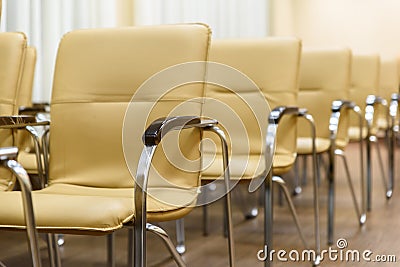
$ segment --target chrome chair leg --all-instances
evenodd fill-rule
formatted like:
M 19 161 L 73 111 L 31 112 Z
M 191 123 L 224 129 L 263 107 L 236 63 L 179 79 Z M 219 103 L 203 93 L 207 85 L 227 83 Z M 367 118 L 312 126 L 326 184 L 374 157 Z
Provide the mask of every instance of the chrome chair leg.
M 335 188 L 334 177 L 335 159 L 335 155 L 333 150 L 331 149 L 329 153 L 329 159 L 328 174 L 327 172 L 328 178 L 328 209 L 327 207 L 328 213 L 328 225 L 327 223 L 328 230 L 327 228 L 328 234 L 328 245 L 332 245 L 333 243 L 334 228 L 335 196 Z
M 299 163 L 300 157 L 298 157 L 295 162 L 294 169 L 294 187 L 293 194 L 294 196 L 300 194 L 302 191 L 302 189 L 299 174 Z
M 176 233 L 177 243 L 176 248 L 177 252 L 181 255 L 185 253 L 186 249 L 185 242 L 185 235 L 184 222 L 184 218 L 179 218 L 181 219 L 176 220 Z
M 366 183 L 367 197 L 366 201 L 367 211 L 371 211 L 372 206 L 371 201 L 372 203 L 372 149 L 371 144 L 374 140 L 375 136 L 371 136 L 369 135 L 367 136 L 366 145 L 366 157 L 367 179 Z
M 307 164 L 308 166 L 307 161 L 308 163 L 307 157 L 305 154 L 302 158 L 303 160 L 303 164 L 302 177 L 301 184 L 306 185 L 307 181 Z
M 179 267 L 185 267 L 186 265 L 180 255 L 177 251 L 174 245 L 166 232 L 161 228 L 157 226 L 147 223 L 146 226 L 146 230 L 156 235 L 161 238 L 164 243 L 173 257 L 175 261 Z
M 246 220 L 255 218 L 258 214 L 258 195 L 257 191 L 252 194 L 248 194 L 248 192 L 242 192 L 247 189 L 242 184 L 238 184 L 233 192 L 236 197 L 239 206 Z
M 2 159 L 1 161 L 2 165 L 8 169 L 16 176 L 21 188 L 23 207 L 26 226 L 27 227 L 26 231 L 29 244 L 29 249 L 32 259 L 33 267 L 41 267 L 40 252 L 38 242 L 38 233 L 37 233 L 35 220 L 33 208 L 31 190 L 31 186 L 28 174 L 18 162 L 14 160 Z M 10 157 L 15 158 L 18 150 L 15 148 L 5 148 L 1 150 L 4 151 L 4 158 L 7 158 L 10 154 Z M 7 149 L 10 151 L 5 151 Z
M 209 228 L 208 211 L 208 205 L 204 205 L 203 207 L 202 205 L 203 215 L 203 236 L 208 236 L 209 232 Z
M 282 191 L 289 206 L 289 208 L 297 228 L 298 232 L 303 243 L 306 248 L 307 249 L 308 249 L 308 245 L 305 238 L 303 231 L 301 228 L 297 213 L 295 209 L 294 205 L 290 197 L 289 191 L 288 190 L 286 186 L 286 184 L 282 178 L 278 176 L 273 176 L 272 179 L 272 181 L 280 186 L 280 188 Z
M 392 197 L 394 185 L 394 175 L 395 149 L 396 144 L 395 127 L 396 127 L 395 120 L 395 116 L 391 118 L 391 125 L 389 130 L 388 128 L 389 140 L 388 147 L 389 167 L 389 184 L 387 188 L 386 195 L 387 199 L 389 199 Z
M 352 181 L 350 172 L 348 167 L 348 163 L 345 155 L 342 150 L 337 149 L 335 154 L 341 157 L 342 159 L 344 164 L 347 180 L 349 184 L 350 189 L 353 201 L 353 202 L 360 225 L 364 224 L 366 220 L 366 211 L 365 207 L 363 203 L 365 203 L 364 192 L 364 186 L 363 177 L 361 177 L 361 208 L 360 210 L 360 205 L 358 203 L 357 198 L 355 194 L 354 186 Z
M 110 267 L 114 267 L 116 266 L 115 257 L 115 234 L 114 232 L 112 233 L 107 235 L 107 266 Z
M 133 227 L 128 226 L 128 255 L 127 266 L 129 267 L 133 266 L 134 262 L 134 255 L 133 250 L 134 244 L 133 239 L 134 241 L 134 231 Z
M 385 173 L 381 150 L 380 149 L 379 142 L 377 139 L 373 141 L 375 144 L 378 157 L 378 160 L 381 172 L 382 181 L 384 188 L 386 197 L 389 198 L 391 197 L 392 193 L 392 188 L 390 184 L 390 178 L 389 179 L 389 181 L 386 180 L 386 177 L 389 177 L 391 176 L 390 175 L 386 175 Z M 390 170 L 389 171 L 390 173 Z
M 225 198 L 224 196 L 225 202 L 225 213 L 227 218 L 226 223 L 228 238 L 229 266 L 232 267 L 234 266 L 235 251 L 234 247 L 233 226 L 232 218 L 231 197 L 230 179 L 229 162 L 228 147 L 225 135 L 223 131 L 216 126 L 210 127 L 205 130 L 211 131 L 218 135 L 220 139 L 222 147 L 223 164 L 224 174 L 224 182 L 226 193 Z
M 57 234 L 56 237 L 57 242 L 58 246 L 63 246 L 65 243 L 64 234 Z
M 51 267 L 61 267 L 61 259 L 59 251 L 59 247 L 57 243 L 56 236 L 55 234 L 46 234 L 47 243 L 48 245 L 48 249 L 50 264 Z
M 273 194 L 272 185 L 273 187 L 272 178 L 272 169 L 268 174 L 265 181 L 264 182 L 264 244 L 267 248 L 270 252 L 273 248 Z M 272 263 L 271 262 L 268 256 L 265 262 L 265 267 L 270 267 Z

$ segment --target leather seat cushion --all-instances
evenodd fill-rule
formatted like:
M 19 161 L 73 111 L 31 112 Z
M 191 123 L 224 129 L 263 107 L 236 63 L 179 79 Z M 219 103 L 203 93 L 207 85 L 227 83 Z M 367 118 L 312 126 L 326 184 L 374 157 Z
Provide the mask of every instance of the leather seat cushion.
M 38 230 L 54 231 L 60 233 L 80 233 L 81 230 L 97 235 L 103 232 L 109 232 L 120 228 L 126 223 L 132 221 L 134 217 L 133 196 L 133 190 L 128 188 L 118 188 L 114 189 L 106 188 L 95 188 L 64 184 L 54 184 L 42 190 L 33 192 L 34 205 L 34 209 L 36 220 Z M 181 190 L 174 188 L 170 190 L 165 188 L 161 189 L 154 188 L 150 191 L 147 203 L 148 209 L 148 221 L 157 221 L 170 220 L 181 216 L 189 212 L 196 201 L 197 195 L 195 191 Z M 25 229 L 25 225 L 21 200 L 21 193 L 16 191 L 0 194 L 0 214 L 1 228 Z M 175 203 L 169 204 L 167 203 L 169 199 L 162 199 L 166 195 L 173 195 Z M 184 202 L 187 204 L 181 208 L 174 206 Z M 160 198 L 164 201 L 155 200 Z

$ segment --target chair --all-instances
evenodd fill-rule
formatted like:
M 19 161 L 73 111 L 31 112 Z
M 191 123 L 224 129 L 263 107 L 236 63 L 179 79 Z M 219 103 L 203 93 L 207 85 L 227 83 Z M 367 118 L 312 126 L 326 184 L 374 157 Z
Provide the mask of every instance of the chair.
M 21 82 L 21 75 L 23 68 L 27 43 L 26 36 L 22 33 L 10 32 L 0 33 L 0 89 L 1 93 L 0 100 L 0 117 L 13 115 L 17 105 L 17 100 L 18 92 Z M 18 172 L 17 178 L 18 184 L 21 188 L 21 192 L 12 192 L 16 183 L 16 178 L 9 171 L 2 168 L 0 171 L 0 190 L 2 195 L 9 194 L 16 194 L 17 201 L 23 203 L 26 224 L 28 225 L 27 238 L 32 246 L 36 238 L 36 234 L 33 227 L 34 223 L 34 219 L 32 215 L 32 207 L 30 203 L 29 193 L 31 189 L 29 178 L 22 170 L 18 168 L 20 166 L 15 161 L 16 153 L 16 149 L 8 149 L 3 147 L 9 147 L 14 145 L 14 132 L 10 129 L 4 129 L 3 125 L 4 120 L 0 118 L 0 147 L 2 147 L 0 153 L 0 161 L 2 166 L 8 166 L 13 168 L 12 172 Z M 36 255 L 35 247 L 31 254 Z M 7 207 L 8 203 L 3 203 L 3 207 Z
M 349 92 L 349 99 L 355 102 L 361 109 L 364 115 L 367 103 L 366 100 L 371 95 L 377 97 L 379 82 L 380 58 L 378 54 L 353 54 L 352 58 L 351 77 L 351 84 Z M 360 132 L 359 123 L 359 118 L 354 113 L 350 113 L 349 124 L 349 129 L 348 133 L 349 141 L 359 141 Z M 367 137 L 367 124 L 363 122 L 362 133 L 363 140 Z
M 394 161 L 395 143 L 395 133 L 398 132 L 398 112 L 397 110 L 399 98 L 399 86 L 400 82 L 399 77 L 399 71 L 398 60 L 391 58 L 383 58 L 381 61 L 380 75 L 379 94 L 382 98 L 389 102 L 390 102 L 389 109 L 379 108 L 377 118 L 378 130 L 382 131 L 384 138 L 385 136 L 388 152 L 388 163 L 389 169 L 387 182 L 384 178 L 385 194 L 386 198 L 390 199 L 393 193 L 394 185 L 395 165 Z M 371 199 L 371 188 L 368 192 L 368 198 Z M 377 133 L 377 137 L 382 137 L 382 134 Z
M 1 92 L 0 103 L 0 116 L 6 116 L 15 115 L 14 111 L 15 111 L 17 104 L 17 99 L 19 87 L 21 86 L 21 75 L 23 68 L 27 43 L 26 36 L 22 33 L 8 32 L 0 34 L 0 51 L 1 55 L 0 78 L 0 88 Z M 0 170 L 0 191 L 5 191 L 12 190 L 15 184 L 15 180 L 9 172 L 5 170 Z M 0 147 L 14 146 L 14 131 L 2 129 L 0 132 Z
M 316 152 L 320 155 L 327 152 L 329 156 L 328 174 L 328 243 L 333 244 L 334 209 L 335 197 L 334 185 L 335 177 L 335 155 L 340 156 L 344 161 L 347 176 L 360 225 L 366 221 L 364 200 L 365 194 L 363 178 L 363 150 L 360 144 L 361 186 L 361 211 L 357 202 L 353 186 L 345 157 L 344 150 L 348 141 L 348 120 L 347 116 L 348 110 L 353 110 L 358 114 L 359 124 L 361 126 L 362 118 L 360 108 L 352 102 L 346 100 L 349 96 L 349 92 L 351 72 L 351 53 L 349 49 L 342 48 L 332 49 L 307 49 L 303 51 L 302 56 L 300 72 L 300 84 L 298 105 L 307 109 L 314 117 L 316 128 Z M 312 151 L 311 139 L 308 131 L 303 125 L 299 125 L 298 130 L 297 149 L 297 153 L 302 156 L 310 155 Z M 361 144 L 362 136 L 358 136 Z
M 312 120 L 305 110 L 297 108 L 298 75 L 301 49 L 301 42 L 294 38 L 267 38 L 263 39 L 239 40 L 214 40 L 211 45 L 209 60 L 215 64 L 223 64 L 225 71 L 219 71 L 218 81 L 214 81 L 206 87 L 206 101 L 203 110 L 203 116 L 216 118 L 229 135 L 231 181 L 235 184 L 239 182 L 250 182 L 248 191 L 252 192 L 262 184 L 265 190 L 264 198 L 265 202 L 264 210 L 265 220 L 265 244 L 272 250 L 272 181 L 280 186 L 286 197 L 301 238 L 307 247 L 294 207 L 284 182 L 279 176 L 289 171 L 295 162 L 296 154 L 296 122 L 298 116 Z M 218 189 L 218 184 L 215 180 L 224 172 L 221 166 L 222 156 L 221 152 L 209 143 L 205 143 L 202 148 L 203 154 L 203 171 L 200 176 L 204 183 L 214 183 Z M 315 190 L 315 220 L 317 253 L 319 253 L 318 206 L 318 196 Z M 238 78 L 234 71 L 241 72 L 251 82 L 246 82 Z M 214 139 L 209 134 L 205 133 L 205 138 Z M 214 76 L 209 67 L 208 76 Z M 268 260 L 264 263 L 269 266 Z M 273 108 L 272 112 L 269 107 Z
M 146 222 L 157 222 L 181 218 L 192 210 L 196 204 L 200 164 L 198 147 L 201 135 L 199 127 L 211 130 L 217 129 L 212 120 L 202 124 L 199 118 L 202 102 L 196 99 L 202 98 L 205 70 L 205 64 L 200 62 L 207 60 L 210 31 L 208 27 L 198 24 L 155 26 L 108 29 L 79 30 L 66 34 L 60 42 L 55 70 L 51 106 L 51 120 L 49 178 L 48 187 L 32 192 L 35 210 L 36 228 L 42 232 L 73 234 L 100 235 L 111 233 L 127 225 L 135 225 L 135 266 L 144 266 L 146 262 L 146 229 L 160 236 L 168 246 L 179 266 L 185 265 L 163 230 Z M 14 192 L 1 195 L 0 221 L 2 229 L 22 230 L 26 228 L 21 211 L 21 203 Z M 182 164 L 181 154 L 194 163 L 182 169 L 173 164 Z M 233 245 L 230 241 L 231 265 L 233 257 Z M 195 64 L 181 64 L 193 61 L 201 61 Z M 184 127 L 183 131 L 172 131 Z M 181 152 L 176 145 L 178 140 Z M 198 83 L 184 85 L 194 81 Z
M 363 136 L 366 140 L 366 146 L 367 188 L 366 207 L 369 212 L 371 209 L 372 177 L 372 144 L 376 144 L 376 150 L 382 179 L 385 185 L 386 194 L 390 199 L 391 191 L 387 186 L 387 177 L 382 157 L 377 135 L 378 135 L 379 127 L 378 123 L 381 119 L 381 123 L 388 119 L 384 119 L 388 113 L 388 101 L 380 96 L 379 94 L 380 72 L 380 59 L 378 55 L 358 55 L 353 57 L 352 72 L 352 76 L 353 90 L 350 91 L 350 99 L 355 101 L 357 103 L 362 103 L 364 98 L 365 104 L 361 106 L 367 123 L 363 128 Z M 350 140 L 355 140 L 357 133 L 356 128 L 350 127 L 349 132 Z

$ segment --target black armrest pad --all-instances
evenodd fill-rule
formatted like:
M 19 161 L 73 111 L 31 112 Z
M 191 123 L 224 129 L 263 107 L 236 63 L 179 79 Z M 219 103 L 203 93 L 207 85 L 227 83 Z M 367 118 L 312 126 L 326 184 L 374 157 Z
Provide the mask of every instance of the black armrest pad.
M 150 146 L 159 144 L 163 136 L 172 130 L 182 128 L 194 127 L 197 125 L 201 124 L 201 118 L 194 116 L 181 116 L 179 117 L 161 118 L 156 120 L 150 124 L 146 130 L 142 138 L 145 145 Z
M 347 100 L 334 100 L 332 103 L 332 112 L 338 112 L 343 108 L 352 109 L 357 106 L 356 105 L 354 102 Z
M 275 124 L 279 123 L 280 119 L 286 115 L 294 115 L 301 116 L 306 114 L 307 113 L 307 109 L 293 106 L 278 106 L 272 110 L 269 116 L 269 123 L 275 123 Z

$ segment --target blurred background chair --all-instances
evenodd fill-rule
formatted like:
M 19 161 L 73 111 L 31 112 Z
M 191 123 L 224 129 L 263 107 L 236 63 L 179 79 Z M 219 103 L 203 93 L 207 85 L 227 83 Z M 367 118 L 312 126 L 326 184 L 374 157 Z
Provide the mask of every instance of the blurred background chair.
M 222 63 L 246 75 L 254 84 L 245 84 L 232 75 L 224 73 L 226 77 L 221 77 L 227 84 L 215 83 L 209 84 L 206 88 L 206 100 L 202 115 L 216 118 L 229 135 L 228 142 L 231 149 L 230 162 L 231 179 L 233 183 L 244 182 L 249 183 L 249 192 L 252 192 L 262 184 L 265 205 L 264 210 L 265 222 L 264 226 L 265 236 L 265 245 L 272 249 L 272 182 L 278 185 L 283 191 L 287 200 L 302 241 L 308 247 L 293 204 L 283 179 L 279 176 L 288 172 L 292 167 L 296 158 L 296 131 L 297 117 L 304 117 L 312 122 L 312 118 L 308 115 L 306 111 L 297 107 L 298 77 L 301 48 L 301 42 L 294 38 L 267 38 L 263 39 L 237 40 L 216 40 L 212 42 L 209 60 L 213 62 Z M 201 175 L 202 182 L 216 184 L 215 180 L 224 172 L 221 168 L 222 155 L 220 150 L 216 150 L 208 143 L 204 143 L 203 148 L 203 166 L 204 170 Z M 319 253 L 318 204 L 317 186 L 314 191 L 316 252 Z M 252 195 L 245 195 L 244 202 L 249 199 Z M 214 138 L 206 133 L 204 137 L 208 139 Z M 264 263 L 269 266 L 268 260 Z
M 349 98 L 349 93 L 351 73 L 351 50 L 338 48 L 336 49 L 307 49 L 303 51 L 300 70 L 300 86 L 298 98 L 298 105 L 307 109 L 314 117 L 316 128 L 316 152 L 320 155 L 327 152 L 329 156 L 327 169 L 328 187 L 328 243 L 332 245 L 333 241 L 335 200 L 335 179 L 337 178 L 335 174 L 335 155 L 340 156 L 343 160 L 357 215 L 358 220 L 360 224 L 364 223 L 366 218 L 365 215 L 364 198 L 365 196 L 363 170 L 363 154 L 362 145 L 360 145 L 361 204 L 358 204 L 344 152 L 344 150 L 348 142 L 348 110 L 354 110 L 358 115 L 359 126 L 363 119 L 359 107 L 352 102 L 347 101 Z M 312 153 L 312 140 L 308 129 L 303 125 L 298 124 L 297 153 L 304 157 Z M 320 176 L 318 168 L 317 176 Z M 361 135 L 358 140 L 362 140 Z
M 364 125 L 362 130 L 363 137 L 366 141 L 366 185 L 367 189 L 366 202 L 367 211 L 371 210 L 372 176 L 372 145 L 375 144 L 375 149 L 379 165 L 382 180 L 384 183 L 386 192 L 389 193 L 387 183 L 389 171 L 388 169 L 389 165 L 384 166 L 381 148 L 380 148 L 377 136 L 379 129 L 378 121 L 383 118 L 388 114 L 388 101 L 379 95 L 380 75 L 381 70 L 380 63 L 380 59 L 379 55 L 353 55 L 352 74 L 352 88 L 350 91 L 350 99 L 357 103 L 361 107 L 364 114 L 366 125 Z M 350 126 L 349 135 L 351 141 L 356 141 L 359 131 L 356 126 Z M 355 124 L 355 117 L 353 116 L 350 121 L 351 125 Z
M 0 147 L 2 147 L 0 153 L 1 165 L 12 170 L 10 172 L 2 167 L 0 170 L 0 185 L 1 195 L 16 194 L 16 201 L 21 204 L 21 208 L 17 211 L 21 213 L 23 222 L 27 225 L 27 238 L 29 243 L 30 253 L 36 263 L 38 258 L 37 239 L 37 234 L 34 227 L 35 225 L 33 214 L 30 191 L 31 191 L 31 186 L 28 175 L 20 169 L 20 165 L 14 161 L 17 155 L 17 149 L 4 149 L 4 147 L 9 147 L 15 145 L 15 132 L 10 129 L 4 129 L 4 126 L 8 120 L 0 119 Z M 0 97 L 0 117 L 15 115 L 17 104 L 18 91 L 21 85 L 21 79 L 23 71 L 27 42 L 26 36 L 22 33 L 6 32 L 0 34 L 0 88 L 1 92 Z M 16 176 L 21 190 L 12 192 L 16 183 Z M 2 204 L 4 209 L 8 209 L 8 202 Z M 21 175 L 15 176 L 11 173 L 17 173 Z
M 151 92 L 145 91 L 132 105 L 140 112 L 135 114 L 135 121 L 123 125 L 125 113 L 133 96 L 141 84 L 154 74 L 172 65 L 193 61 L 203 61 L 207 60 L 210 29 L 202 24 L 164 26 L 111 29 L 81 30 L 69 33 L 61 41 L 57 57 L 51 106 L 52 132 L 50 139 L 51 160 L 49 167 L 49 186 L 33 193 L 37 229 L 43 232 L 95 235 L 110 233 L 130 223 L 135 223 L 135 266 L 144 266 L 146 262 L 145 253 L 145 229 L 162 236 L 180 265 L 184 265 L 161 228 L 145 223 L 149 221 L 155 222 L 180 218 L 192 210 L 196 202 L 200 165 L 196 170 L 180 170 L 165 159 L 163 148 L 167 143 L 163 141 L 161 147 L 156 145 L 168 130 L 162 126 L 175 127 L 190 124 L 198 125 L 198 119 L 166 120 L 161 125 L 150 124 L 155 120 L 169 115 L 176 106 L 182 107 L 181 113 L 200 116 L 202 102 L 191 99 L 203 96 L 203 83 L 179 87 L 161 98 L 163 88 L 152 85 Z M 1 194 L 0 220 L 2 229 L 22 230 L 26 229 L 17 192 Z M 166 136 L 178 136 L 185 156 L 190 159 L 198 159 L 200 155 L 198 149 L 201 130 L 190 129 Z M 148 190 L 134 198 L 133 186 L 143 178 L 146 182 L 148 173 L 150 167 Z M 205 64 L 201 64 L 189 74 L 199 82 L 204 79 Z M 124 147 L 133 150 L 124 155 L 121 137 L 123 130 L 129 132 L 128 140 L 133 146 Z M 147 155 L 148 150 L 154 152 L 154 161 L 150 169 L 151 157 Z M 142 134 L 151 125 L 146 133 L 154 136 L 145 135 L 145 147 L 142 143 Z M 168 153 L 183 153 L 176 148 Z M 134 190 L 138 193 L 143 189 L 137 185 Z M 141 149 L 145 148 L 138 167 Z M 151 132 L 155 128 L 166 132 Z M 163 182 L 162 177 L 168 179 L 168 183 Z M 141 118 L 136 114 L 145 114 Z M 140 120 L 144 124 L 138 127 Z M 148 144 L 149 140 L 157 142 Z M 150 113 L 142 112 L 150 109 Z
M 394 104 L 398 101 L 396 100 L 399 90 L 399 70 L 398 61 L 393 58 L 382 58 L 381 61 L 379 90 L 379 96 L 391 104 L 388 110 L 382 107 L 378 109 L 378 115 L 377 124 L 378 130 L 377 137 L 380 138 L 384 137 L 385 143 L 387 147 L 388 166 L 389 168 L 387 178 L 387 180 L 384 179 L 385 195 L 387 199 L 390 199 L 393 193 L 395 170 L 394 156 L 395 148 L 395 132 L 397 132 L 398 123 L 397 122 L 398 115 L 397 114 L 397 109 Z M 368 192 L 369 204 L 369 209 L 371 209 L 371 203 L 372 185 Z
M 0 88 L 1 92 L 0 103 L 0 116 L 7 116 L 16 115 L 15 111 L 17 107 L 17 102 L 18 94 L 21 83 L 25 57 L 27 44 L 26 36 L 22 33 L 16 33 L 8 32 L 6 33 L 1 33 L 0 51 L 1 53 L 1 65 Z M 12 190 L 15 185 L 15 180 L 9 172 L 1 169 L 0 174 L 2 178 L 0 181 L 0 185 L 1 191 L 5 191 Z M 15 131 L 2 129 L 0 132 L 0 147 L 6 147 L 15 145 Z

